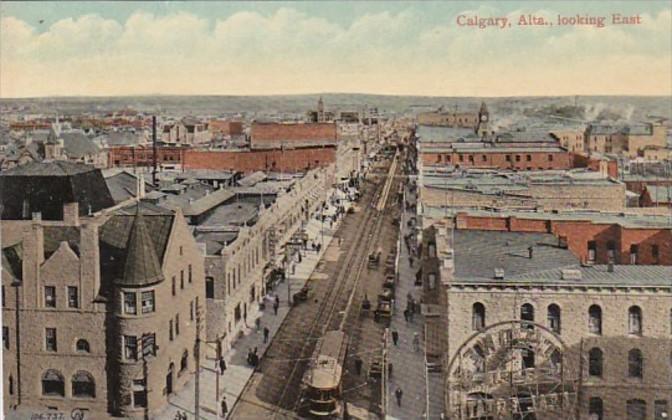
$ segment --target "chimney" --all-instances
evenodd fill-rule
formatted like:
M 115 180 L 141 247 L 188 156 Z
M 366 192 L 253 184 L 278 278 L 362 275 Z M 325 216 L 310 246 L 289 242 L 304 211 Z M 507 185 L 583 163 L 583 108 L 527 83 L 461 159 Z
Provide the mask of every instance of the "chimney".
M 614 271 L 614 264 L 613 260 L 610 259 L 607 265 L 607 270 L 609 273 L 613 273 Z
M 495 268 L 494 271 L 494 278 L 498 280 L 503 280 L 505 275 L 504 269 L 502 268 Z
M 100 290 L 100 267 L 99 236 L 98 225 L 94 223 L 87 223 L 80 228 L 80 256 L 82 284 L 90 284 L 92 288 L 82 290 L 82 302 L 92 302 L 98 297 Z
M 63 208 L 63 221 L 65 225 L 75 226 L 79 226 L 79 208 L 77 202 L 73 202 L 71 203 L 64 203 Z
M 146 192 L 145 187 L 144 174 L 140 173 L 137 177 L 136 196 L 139 200 L 145 196 Z
M 529 246 L 527 250 L 528 250 L 528 258 L 531 259 L 533 258 L 533 250 L 534 250 L 533 246 Z

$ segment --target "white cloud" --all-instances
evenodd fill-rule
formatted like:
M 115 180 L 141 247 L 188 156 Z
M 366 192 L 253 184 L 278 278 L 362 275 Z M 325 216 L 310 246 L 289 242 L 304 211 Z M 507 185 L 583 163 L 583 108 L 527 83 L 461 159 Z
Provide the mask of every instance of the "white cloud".
M 239 12 L 225 19 L 206 19 L 186 13 L 158 16 L 144 12 L 133 14 L 123 24 L 93 15 L 57 21 L 41 34 L 23 21 L 10 16 L 0 19 L 0 96 L 100 95 L 159 93 L 190 94 L 248 94 L 347 91 L 399 94 L 459 95 L 529 95 L 621 93 L 638 94 L 672 94 L 672 48 L 672 14 L 669 9 L 654 16 L 643 15 L 645 24 L 636 27 L 578 28 L 544 28 L 478 29 L 458 27 L 450 15 L 442 25 L 427 26 L 417 12 L 367 14 L 344 26 L 287 7 L 267 16 L 254 12 Z M 507 14 L 511 18 L 525 12 L 552 17 L 556 13 L 547 10 L 522 10 Z M 462 13 L 489 17 L 497 14 L 492 7 L 482 7 L 477 10 Z

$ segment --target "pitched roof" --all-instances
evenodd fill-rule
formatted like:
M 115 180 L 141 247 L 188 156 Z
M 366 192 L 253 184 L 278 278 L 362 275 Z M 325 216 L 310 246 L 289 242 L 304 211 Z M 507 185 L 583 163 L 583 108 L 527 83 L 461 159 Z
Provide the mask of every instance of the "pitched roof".
M 146 202 L 141 202 L 140 209 L 143 221 L 136 225 L 137 205 L 133 205 L 117 210 L 100 228 L 100 251 L 101 273 L 104 283 L 108 285 L 114 282 L 134 286 L 136 282 L 151 281 L 155 276 L 155 263 L 151 249 L 153 249 L 160 268 L 164 259 L 175 216 L 173 212 Z M 133 252 L 140 255 L 132 256 Z M 127 275 L 131 276 L 126 280 Z
M 78 132 L 68 132 L 60 134 L 63 141 L 65 154 L 70 158 L 81 158 L 90 155 L 94 155 L 100 153 L 100 148 L 89 138 L 82 133 Z
M 1 257 L 2 259 L 2 268 L 6 269 L 15 279 L 22 280 L 22 263 L 23 255 L 22 243 L 20 242 L 2 249 Z
M 239 186 L 246 187 L 251 187 L 264 180 L 267 178 L 266 174 L 262 171 L 257 171 L 242 178 L 237 182 Z
M 163 276 L 160 263 L 153 242 L 139 206 L 134 220 L 128 241 L 127 246 L 126 260 L 124 266 L 123 277 L 116 280 L 118 284 L 126 286 L 135 286 L 139 287 L 153 284 L 163 280 Z
M 96 170 L 96 168 L 85 164 L 67 161 L 62 161 L 43 162 L 32 162 L 12 168 L 12 169 L 2 172 L 1 176 L 71 176 Z

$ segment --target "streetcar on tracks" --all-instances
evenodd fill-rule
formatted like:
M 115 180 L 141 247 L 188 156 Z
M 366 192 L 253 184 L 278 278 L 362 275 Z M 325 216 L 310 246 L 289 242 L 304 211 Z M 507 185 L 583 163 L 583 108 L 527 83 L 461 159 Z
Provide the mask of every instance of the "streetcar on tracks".
M 317 343 L 310 365 L 303 378 L 304 400 L 308 416 L 322 418 L 329 418 L 342 415 L 342 400 L 341 402 L 343 368 L 348 347 L 348 338 L 346 334 L 340 331 L 334 330 L 326 333 Z

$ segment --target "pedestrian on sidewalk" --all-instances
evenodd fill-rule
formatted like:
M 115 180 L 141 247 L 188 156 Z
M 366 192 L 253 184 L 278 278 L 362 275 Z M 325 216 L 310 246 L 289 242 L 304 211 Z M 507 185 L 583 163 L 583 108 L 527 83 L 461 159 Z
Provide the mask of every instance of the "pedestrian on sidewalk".
M 264 343 L 267 343 L 268 341 L 270 331 L 269 331 L 268 327 L 264 327 L 263 331 L 264 339 Z
M 420 348 L 420 343 L 418 331 L 414 333 L 413 343 L 414 351 L 418 352 Z
M 393 330 L 392 333 L 393 344 L 396 346 L 398 346 L 398 332 L 395 330 Z
M 273 305 L 274 315 L 278 316 L 277 315 L 279 306 L 279 304 L 278 300 L 276 299 Z M 277 296 L 275 297 L 277 298 Z
M 403 393 L 402 389 L 400 387 L 397 387 L 396 391 L 395 389 L 395 395 L 397 402 L 398 406 L 401 407 L 401 404 Z
M 255 320 L 255 326 L 256 332 L 259 332 L 261 328 L 261 320 L 258 316 Z
M 225 396 L 222 397 L 221 406 L 221 417 L 225 419 L 227 418 L 228 412 L 228 407 Z
M 219 361 L 219 365 L 220 375 L 223 375 L 227 367 L 226 364 L 225 359 L 222 357 L 220 357 Z
M 361 375 L 362 367 L 363 363 L 362 359 L 358 356 L 355 356 L 354 362 L 355 364 L 355 368 L 358 376 Z

